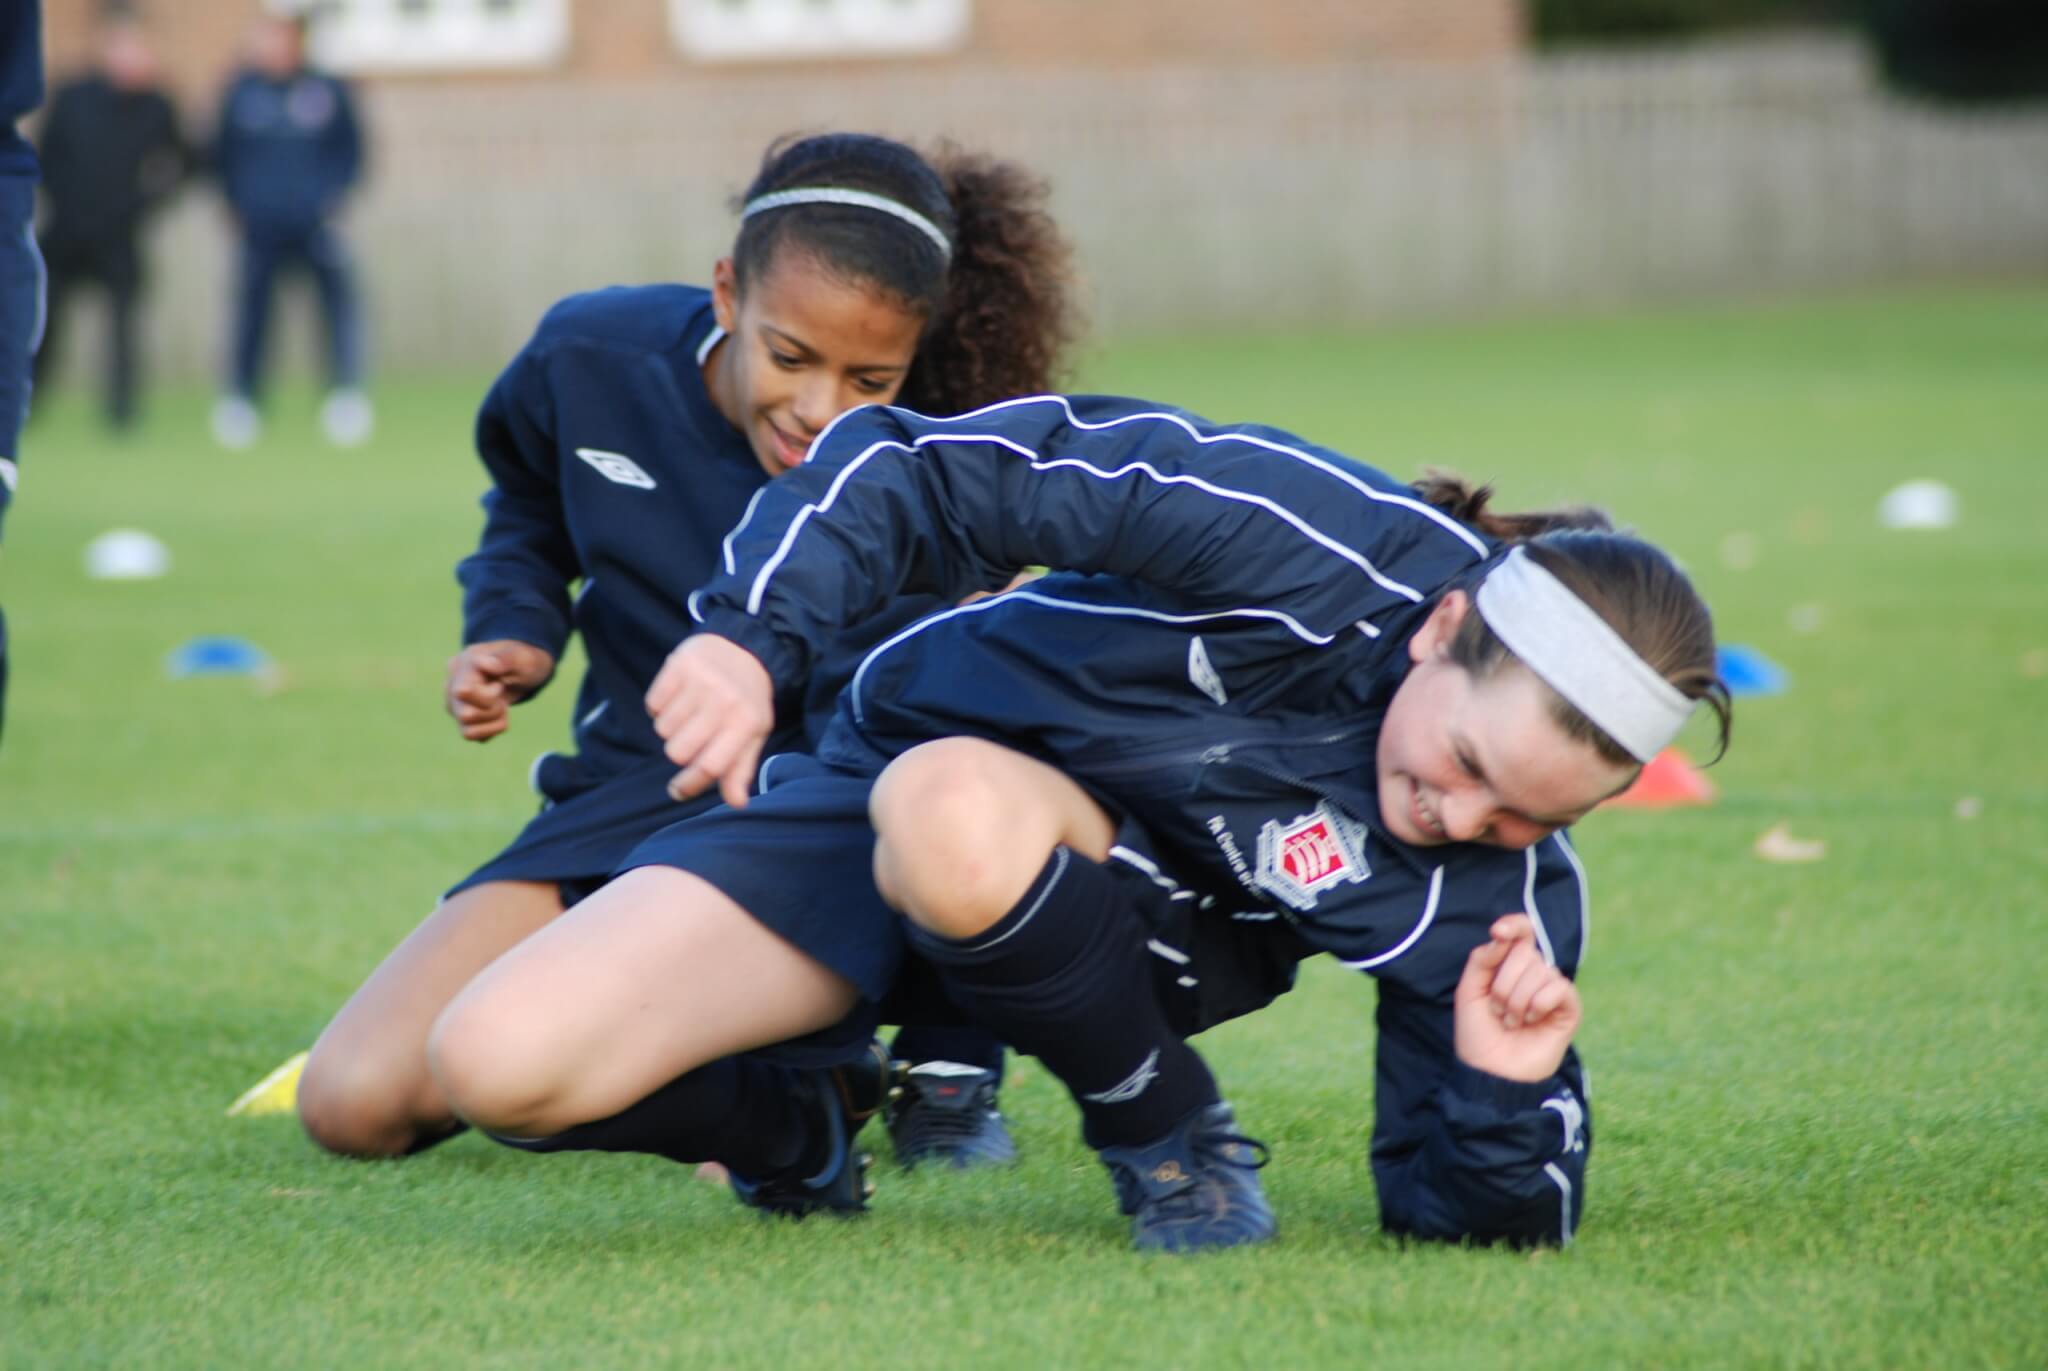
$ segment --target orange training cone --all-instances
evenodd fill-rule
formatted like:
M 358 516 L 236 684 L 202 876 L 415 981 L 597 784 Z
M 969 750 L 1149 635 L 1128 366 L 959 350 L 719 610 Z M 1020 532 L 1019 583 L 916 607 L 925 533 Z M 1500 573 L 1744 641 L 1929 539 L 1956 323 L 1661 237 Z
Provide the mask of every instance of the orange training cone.
M 1668 748 L 1646 764 L 1633 784 L 1623 792 L 1606 803 L 1613 807 L 1657 809 L 1709 804 L 1715 797 L 1714 787 L 1678 748 Z

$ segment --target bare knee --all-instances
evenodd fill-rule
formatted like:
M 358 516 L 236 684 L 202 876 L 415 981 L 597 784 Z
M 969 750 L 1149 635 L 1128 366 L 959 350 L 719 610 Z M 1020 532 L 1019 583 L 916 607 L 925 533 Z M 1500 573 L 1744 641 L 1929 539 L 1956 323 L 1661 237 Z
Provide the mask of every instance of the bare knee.
M 403 1079 L 410 1074 L 393 1063 L 319 1044 L 309 1056 L 296 1089 L 296 1109 L 304 1131 L 319 1147 L 341 1156 L 366 1159 L 402 1156 L 420 1140 L 424 1123 L 416 1104 L 419 1081 Z
M 561 1106 L 564 1093 L 542 1062 L 543 1056 L 523 1015 L 508 1013 L 509 1007 L 489 997 L 466 994 L 457 998 L 437 1019 L 427 1039 L 427 1061 L 432 1078 L 454 1115 L 479 1129 L 519 1137 L 540 1137 L 555 1133 L 584 1120 L 563 1117 Z
M 869 807 L 877 835 L 876 880 L 885 899 L 921 926 L 946 937 L 969 938 L 997 922 L 1021 898 L 1061 837 L 1058 817 L 1029 784 L 1019 784 L 1025 769 L 1039 765 L 1011 751 L 977 739 L 953 738 L 920 745 L 892 762 L 878 780 Z

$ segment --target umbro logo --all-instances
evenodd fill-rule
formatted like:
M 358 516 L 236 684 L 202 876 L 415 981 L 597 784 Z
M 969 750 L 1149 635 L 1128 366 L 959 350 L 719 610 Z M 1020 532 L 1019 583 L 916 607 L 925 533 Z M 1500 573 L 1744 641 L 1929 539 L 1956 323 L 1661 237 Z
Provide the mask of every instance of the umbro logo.
M 656 488 L 656 482 L 643 468 L 625 455 L 595 448 L 579 447 L 574 453 L 609 480 L 619 484 L 650 490 Z
M 1105 1104 L 1123 1103 L 1137 1098 L 1160 1074 L 1157 1068 L 1161 1051 L 1154 1048 L 1132 1074 L 1122 1081 L 1104 1091 L 1084 1094 L 1083 1099 Z

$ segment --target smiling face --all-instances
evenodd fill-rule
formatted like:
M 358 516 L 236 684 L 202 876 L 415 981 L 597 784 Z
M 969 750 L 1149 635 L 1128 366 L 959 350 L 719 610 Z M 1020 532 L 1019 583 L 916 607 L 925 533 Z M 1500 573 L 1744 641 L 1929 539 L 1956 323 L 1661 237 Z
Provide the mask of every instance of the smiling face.
M 1382 824 L 1399 840 L 1422 847 L 1464 840 L 1512 849 L 1526 848 L 1576 820 L 1632 782 L 1639 768 L 1605 761 L 1589 744 L 1568 738 L 1551 714 L 1552 694 L 1529 670 L 1511 661 L 1481 680 L 1450 660 L 1447 649 L 1458 625 L 1471 610 L 1469 597 L 1457 590 L 1447 594 L 1408 645 L 1413 666 L 1389 705 L 1376 750 Z
M 706 385 L 719 412 L 744 435 L 762 468 L 775 477 L 799 464 L 815 436 L 839 414 L 858 405 L 893 401 L 908 374 L 926 320 L 891 296 L 827 271 L 809 254 L 783 250 L 770 259 L 764 271 L 741 292 L 730 258 L 719 262 L 714 273 L 714 307 L 718 323 L 730 336 L 711 353 L 705 365 Z

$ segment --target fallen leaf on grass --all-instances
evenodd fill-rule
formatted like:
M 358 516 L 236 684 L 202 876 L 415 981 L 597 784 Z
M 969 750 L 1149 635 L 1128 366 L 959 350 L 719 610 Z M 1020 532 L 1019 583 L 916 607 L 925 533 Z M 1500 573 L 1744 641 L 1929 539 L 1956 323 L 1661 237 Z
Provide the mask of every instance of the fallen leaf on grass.
M 1767 830 L 1756 840 L 1753 850 L 1757 856 L 1767 861 L 1782 863 L 1802 863 L 1823 860 L 1827 853 L 1825 840 L 1797 838 L 1791 833 L 1787 825 L 1780 823 Z

